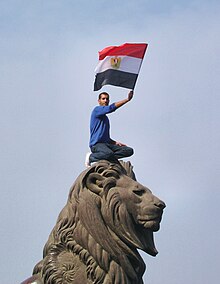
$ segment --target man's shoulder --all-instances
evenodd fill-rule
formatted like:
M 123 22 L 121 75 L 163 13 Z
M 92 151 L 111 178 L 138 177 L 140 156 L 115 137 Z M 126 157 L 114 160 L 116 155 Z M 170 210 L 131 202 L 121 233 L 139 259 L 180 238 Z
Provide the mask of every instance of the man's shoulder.
M 96 115 L 101 116 L 112 112 L 116 110 L 116 108 L 115 103 L 110 104 L 112 105 L 104 106 L 99 106 L 99 105 L 94 107 L 93 112 L 92 110 L 92 115 Z
M 92 111 L 92 113 L 99 112 L 101 108 L 101 106 L 95 106 Z

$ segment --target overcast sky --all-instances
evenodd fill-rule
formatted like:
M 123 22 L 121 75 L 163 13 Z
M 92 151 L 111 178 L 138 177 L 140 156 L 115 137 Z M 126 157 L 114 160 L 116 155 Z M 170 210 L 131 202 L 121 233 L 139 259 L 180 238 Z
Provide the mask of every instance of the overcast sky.
M 98 0 L 63 1 L 53 0 L 1 0 L 0 5 L 0 150 L 1 223 L 0 260 L 1 283 L 8 284 L 20 283 L 31 275 L 33 267 L 42 257 L 42 250 L 61 210 L 66 202 L 70 186 L 84 169 L 84 158 L 88 149 L 90 112 L 97 102 L 97 92 L 93 92 L 94 70 L 98 61 L 98 51 L 109 45 L 118 45 L 128 42 L 147 42 L 149 46 L 143 62 L 135 90 L 135 97 L 130 103 L 110 115 L 112 138 L 127 144 L 135 149 L 135 155 L 129 159 L 133 165 L 138 181 L 147 186 L 167 204 L 160 231 L 155 234 L 155 241 L 159 254 L 155 258 L 143 253 L 147 269 L 144 275 L 144 283 L 155 284 L 200 284 L 215 283 L 219 282 L 220 198 L 219 188 L 220 180 L 220 77 L 220 2 L 212 0 L 179 1 L 147 0 L 114 1 Z M 125 98 L 129 90 L 108 86 L 101 89 L 110 93 L 112 102 Z

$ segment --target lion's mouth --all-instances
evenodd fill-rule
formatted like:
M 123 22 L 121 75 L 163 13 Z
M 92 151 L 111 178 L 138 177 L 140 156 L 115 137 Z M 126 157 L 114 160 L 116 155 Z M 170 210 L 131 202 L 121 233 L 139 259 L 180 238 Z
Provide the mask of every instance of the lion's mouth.
M 159 230 L 160 226 L 160 224 L 162 216 L 157 216 L 159 217 L 152 218 L 149 220 L 138 218 L 138 220 L 139 224 L 140 224 L 145 228 L 155 232 Z

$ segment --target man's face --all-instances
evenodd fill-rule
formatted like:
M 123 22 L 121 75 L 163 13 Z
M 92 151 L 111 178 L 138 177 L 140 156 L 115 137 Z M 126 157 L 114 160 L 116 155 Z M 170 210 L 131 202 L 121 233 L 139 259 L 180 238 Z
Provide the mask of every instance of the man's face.
M 108 106 L 109 104 L 109 95 L 105 94 L 101 94 L 101 97 L 98 101 L 99 105 L 102 106 Z

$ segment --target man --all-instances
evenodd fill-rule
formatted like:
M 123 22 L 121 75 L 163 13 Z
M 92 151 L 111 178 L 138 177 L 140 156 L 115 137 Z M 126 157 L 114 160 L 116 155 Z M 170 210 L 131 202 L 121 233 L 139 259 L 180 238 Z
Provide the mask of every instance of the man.
M 105 92 L 100 93 L 98 99 L 99 106 L 96 106 L 92 112 L 91 116 L 90 125 L 90 141 L 89 145 L 92 153 L 87 156 L 87 160 L 89 156 L 89 162 L 85 165 L 88 166 L 93 162 L 96 162 L 103 159 L 115 162 L 119 159 L 133 155 L 133 149 L 120 142 L 118 142 L 110 138 L 110 132 L 109 134 L 110 126 L 109 120 L 106 114 L 113 112 L 122 106 L 130 101 L 133 97 L 133 91 L 130 91 L 127 98 L 123 100 L 113 103 L 109 105 L 109 94 Z

